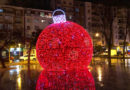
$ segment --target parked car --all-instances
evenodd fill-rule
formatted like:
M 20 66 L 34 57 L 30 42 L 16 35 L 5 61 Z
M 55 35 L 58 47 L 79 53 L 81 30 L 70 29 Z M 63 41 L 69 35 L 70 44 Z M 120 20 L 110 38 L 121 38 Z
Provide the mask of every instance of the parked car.
M 28 60 L 28 55 L 23 55 L 25 56 L 21 56 L 20 59 L 21 60 Z M 36 60 L 36 56 L 34 55 L 30 55 L 30 60 Z

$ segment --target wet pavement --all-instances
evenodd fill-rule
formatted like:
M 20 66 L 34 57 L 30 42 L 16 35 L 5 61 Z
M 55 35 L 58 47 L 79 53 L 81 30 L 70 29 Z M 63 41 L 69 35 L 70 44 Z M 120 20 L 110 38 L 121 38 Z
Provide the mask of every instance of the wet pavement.
M 48 72 L 42 69 L 40 65 L 38 64 L 32 64 L 30 65 L 30 69 L 28 69 L 28 67 L 26 64 L 22 65 L 23 64 L 17 65 L 19 64 L 10 65 L 9 68 L 11 69 L 6 69 L 4 70 L 0 69 L 0 90 L 41 90 L 65 90 L 96 90 L 130 90 L 130 59 L 125 59 L 127 60 L 123 61 L 119 59 L 112 59 L 112 63 L 111 67 L 107 65 L 109 64 L 108 63 L 107 59 L 95 58 L 94 59 L 88 69 L 88 70 L 73 71 L 63 72 Z

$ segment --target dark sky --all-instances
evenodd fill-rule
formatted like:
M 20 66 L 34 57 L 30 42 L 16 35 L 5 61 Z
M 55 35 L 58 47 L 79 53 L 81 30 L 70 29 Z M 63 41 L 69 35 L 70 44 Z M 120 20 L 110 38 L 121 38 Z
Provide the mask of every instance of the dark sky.
M 130 7 L 130 0 L 77 0 L 80 1 L 86 1 L 98 3 L 103 3 L 111 5 L 119 6 L 120 8 L 120 6 L 123 7 Z
M 7 0 L 10 1 L 10 5 L 21 6 L 21 7 L 34 8 L 43 9 L 47 10 L 51 10 L 50 1 L 52 0 Z M 105 3 L 105 4 L 117 6 L 122 7 L 130 7 L 130 0 L 78 0 L 81 1 L 86 1 L 98 3 Z M 4 1 L 6 0 L 0 0 L 0 2 Z
M 22 6 L 20 7 L 34 8 L 43 9 L 50 10 L 50 0 L 9 0 L 9 5 Z

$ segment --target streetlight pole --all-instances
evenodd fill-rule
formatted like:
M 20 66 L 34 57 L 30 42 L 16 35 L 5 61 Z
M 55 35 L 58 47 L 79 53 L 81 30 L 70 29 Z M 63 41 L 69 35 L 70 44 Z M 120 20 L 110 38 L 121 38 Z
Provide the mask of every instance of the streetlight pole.
M 9 61 L 11 64 L 10 57 L 10 46 L 9 49 Z
M 94 43 L 93 41 L 93 46 L 95 47 L 97 43 L 97 40 L 96 40 L 99 36 L 100 34 L 98 32 L 94 34 L 93 39 Z
M 19 48 L 19 60 L 20 58 L 20 48 L 21 44 L 20 43 L 18 44 Z

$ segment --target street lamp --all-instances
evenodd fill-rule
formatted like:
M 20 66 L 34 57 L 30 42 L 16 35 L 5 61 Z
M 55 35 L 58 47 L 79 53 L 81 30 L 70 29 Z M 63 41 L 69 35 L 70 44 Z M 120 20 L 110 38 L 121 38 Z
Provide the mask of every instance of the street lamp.
M 99 37 L 99 33 L 96 33 L 95 36 L 98 37 Z
M 19 59 L 20 57 L 20 48 L 21 44 L 20 43 L 18 44 L 19 48 Z
M 93 41 L 94 53 L 97 53 L 96 52 L 95 47 L 97 43 L 97 38 L 98 38 L 100 34 L 97 32 L 98 33 L 94 33 L 93 37 Z M 94 55 L 95 55 L 96 54 L 94 54 Z

